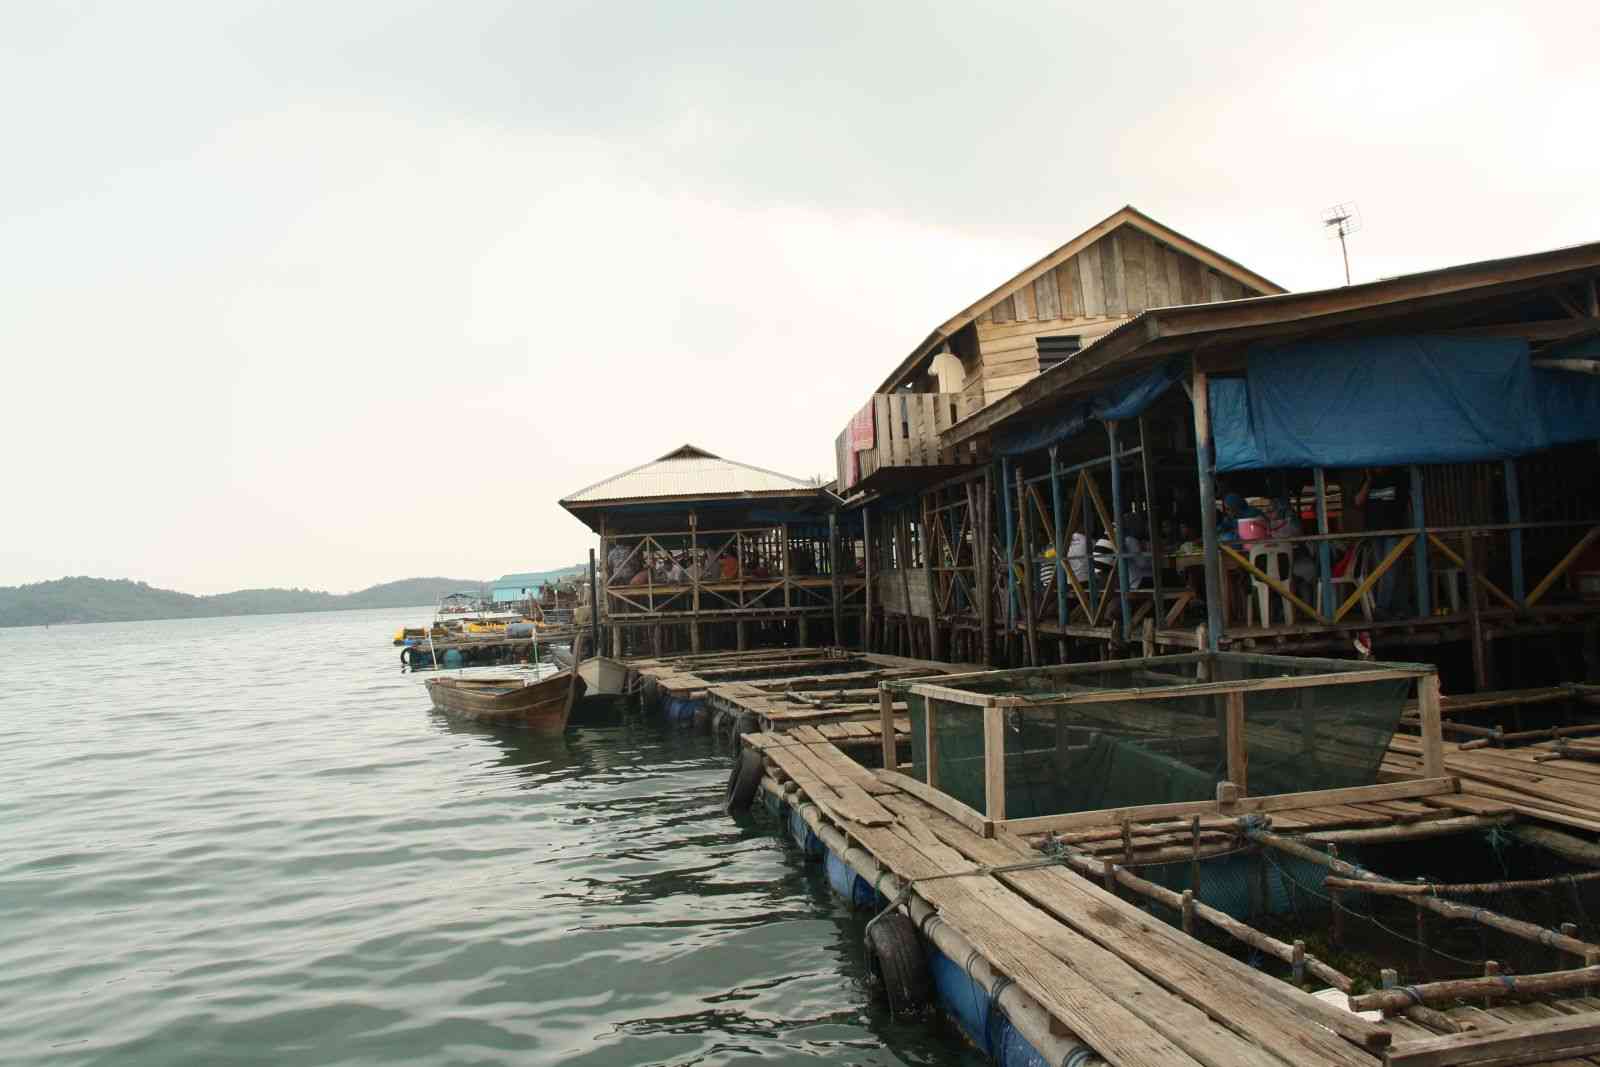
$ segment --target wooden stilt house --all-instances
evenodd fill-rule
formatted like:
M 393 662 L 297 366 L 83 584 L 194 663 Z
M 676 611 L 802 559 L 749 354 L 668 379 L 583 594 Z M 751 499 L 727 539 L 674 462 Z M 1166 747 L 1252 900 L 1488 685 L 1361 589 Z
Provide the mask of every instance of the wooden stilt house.
M 1251 297 L 1200 306 L 1150 308 L 938 435 L 941 450 L 985 457 L 979 522 L 944 517 L 955 491 L 939 484 L 921 489 L 919 506 L 935 531 L 931 584 L 967 591 L 980 616 L 979 651 L 1035 664 L 1070 655 L 1066 642 L 1087 638 L 1112 651 L 1137 640 L 1149 651 L 1173 647 L 1424 656 L 1451 666 L 1450 690 L 1600 676 L 1600 244 L 1589 244 L 1321 291 Z M 936 642 L 971 628 L 970 615 L 937 594 L 927 626 Z M 1105 538 L 1100 560 L 1072 551 Z
M 751 643 L 846 642 L 842 608 L 863 595 L 863 579 L 858 573 L 859 546 L 847 540 L 841 545 L 832 509 L 837 500 L 826 487 L 719 457 L 687 443 L 655 460 L 578 490 L 560 502 L 600 537 L 599 624 L 608 631 L 611 654 L 744 647 Z
M 991 548 L 1002 523 L 997 478 L 1010 476 L 990 462 L 988 439 L 981 435 L 952 436 L 952 428 L 986 411 L 1151 308 L 1234 300 L 1284 292 L 1268 279 L 1130 207 L 1124 207 L 1043 257 L 939 325 L 891 372 L 836 439 L 837 484 L 846 501 L 839 521 L 867 541 L 867 570 L 875 577 L 857 609 L 872 647 L 917 655 L 988 662 L 987 640 L 1016 613 L 996 607 L 993 586 L 1005 574 Z

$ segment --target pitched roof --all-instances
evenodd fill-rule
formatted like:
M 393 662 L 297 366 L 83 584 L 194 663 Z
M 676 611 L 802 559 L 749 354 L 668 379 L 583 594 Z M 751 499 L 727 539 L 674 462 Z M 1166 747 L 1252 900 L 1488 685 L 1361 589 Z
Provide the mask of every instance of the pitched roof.
M 1184 307 L 1149 309 L 1123 323 L 1005 397 L 940 432 L 941 445 L 951 448 L 989 431 L 1004 421 L 1034 418 L 1035 406 L 1060 395 L 1097 388 L 1138 366 L 1194 350 L 1203 342 L 1219 346 L 1304 336 L 1331 329 L 1347 330 L 1376 322 L 1390 324 L 1436 314 L 1453 319 L 1444 329 L 1488 336 L 1524 336 L 1552 340 L 1596 333 L 1592 316 L 1486 325 L 1483 318 L 1494 309 L 1491 298 L 1549 291 L 1552 285 L 1588 281 L 1600 270 L 1600 241 L 1546 251 L 1464 264 L 1320 290 L 1278 294 Z M 1410 329 L 1441 329 L 1438 322 Z M 1463 318 L 1461 309 L 1471 307 L 1474 313 Z
M 630 469 L 574 492 L 561 500 L 563 506 L 582 506 L 627 500 L 693 497 L 717 497 L 772 494 L 817 493 L 820 487 L 780 473 L 724 459 L 690 444 L 685 444 L 652 462 Z
M 1252 289 L 1268 294 L 1281 294 L 1287 290 L 1229 258 L 1167 227 L 1129 205 L 1125 206 L 1040 259 L 943 323 L 896 368 L 876 391 L 882 393 L 892 391 L 906 375 L 953 335 L 1020 287 L 1031 283 L 1123 225 L 1133 226 L 1155 239 Z

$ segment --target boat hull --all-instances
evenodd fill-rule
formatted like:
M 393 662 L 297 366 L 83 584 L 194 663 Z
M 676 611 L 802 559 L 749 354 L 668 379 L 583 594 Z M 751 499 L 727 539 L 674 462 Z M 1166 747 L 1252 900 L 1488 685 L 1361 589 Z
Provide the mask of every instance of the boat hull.
M 520 679 L 483 679 L 433 678 L 425 682 L 433 705 L 437 710 L 457 717 L 488 724 L 514 726 L 545 732 L 560 732 L 565 728 L 573 705 L 584 693 L 586 686 L 582 678 L 564 671 L 532 684 L 523 685 Z
M 583 661 L 579 667 L 580 676 L 586 684 L 589 692 L 597 694 L 619 694 L 623 692 L 628 667 L 620 661 L 606 657 L 593 657 Z

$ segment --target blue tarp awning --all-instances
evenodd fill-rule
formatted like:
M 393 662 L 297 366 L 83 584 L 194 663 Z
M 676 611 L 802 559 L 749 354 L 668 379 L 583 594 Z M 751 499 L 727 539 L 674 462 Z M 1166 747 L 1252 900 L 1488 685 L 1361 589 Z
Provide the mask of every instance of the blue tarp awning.
M 993 440 L 994 451 L 1000 455 L 1013 456 L 1036 451 L 1067 440 L 1082 431 L 1092 420 L 1111 421 L 1138 417 L 1184 375 L 1184 365 L 1182 360 L 1172 360 L 1147 373 L 1119 382 L 1051 417 L 1013 428 L 997 430 Z
M 1509 458 L 1544 450 L 1555 444 L 1600 439 L 1600 378 L 1587 374 L 1533 368 L 1526 340 L 1407 336 L 1309 343 L 1261 349 L 1249 354 L 1245 379 L 1212 379 L 1209 392 L 1217 471 L 1293 467 L 1349 467 L 1464 462 Z

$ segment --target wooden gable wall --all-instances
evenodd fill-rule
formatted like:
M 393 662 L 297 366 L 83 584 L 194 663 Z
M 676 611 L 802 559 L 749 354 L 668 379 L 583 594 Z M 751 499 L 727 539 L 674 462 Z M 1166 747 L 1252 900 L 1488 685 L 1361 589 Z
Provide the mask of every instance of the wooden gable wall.
M 976 321 L 977 358 L 963 359 L 966 376 L 963 392 L 989 405 L 1039 374 L 1036 336 L 1078 335 L 1084 345 L 1148 308 L 1205 303 L 1262 295 L 1259 291 L 1155 239 L 1137 227 L 1124 224 L 1032 282 L 1025 283 L 981 314 Z

